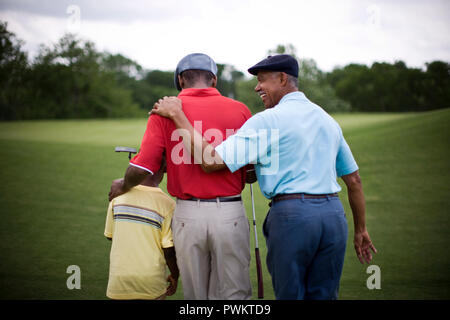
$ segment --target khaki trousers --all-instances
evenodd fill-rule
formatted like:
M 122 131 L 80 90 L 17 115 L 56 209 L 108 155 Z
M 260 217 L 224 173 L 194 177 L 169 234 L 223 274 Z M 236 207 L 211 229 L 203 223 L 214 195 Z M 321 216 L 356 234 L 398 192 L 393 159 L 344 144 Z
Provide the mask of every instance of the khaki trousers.
M 183 286 L 184 298 L 188 300 L 198 299 L 205 300 L 235 300 L 251 298 L 251 285 L 249 275 L 250 254 L 249 233 L 249 224 L 242 201 L 226 202 L 211 202 L 189 201 L 178 199 L 172 222 L 172 227 L 175 250 Z

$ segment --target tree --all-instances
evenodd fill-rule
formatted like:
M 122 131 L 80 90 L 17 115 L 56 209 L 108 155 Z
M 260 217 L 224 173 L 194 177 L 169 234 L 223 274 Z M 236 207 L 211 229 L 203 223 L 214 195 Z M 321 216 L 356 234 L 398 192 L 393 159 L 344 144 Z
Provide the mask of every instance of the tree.
M 117 83 L 127 83 L 130 79 L 139 80 L 143 78 L 145 74 L 144 74 L 142 66 L 136 62 L 120 54 L 103 53 L 101 56 L 101 62 L 100 62 L 102 70 L 113 73 L 116 77 Z
M 299 90 L 304 92 L 308 99 L 320 106 L 328 112 L 341 112 L 350 110 L 350 104 L 336 96 L 334 89 L 326 80 L 326 76 L 318 67 L 316 63 L 313 59 L 300 59 L 297 55 L 297 49 L 291 44 L 287 44 L 285 45 L 279 45 L 274 49 L 268 51 L 268 55 L 279 54 L 288 54 L 294 57 L 297 61 L 299 65 Z
M 145 70 L 135 61 L 123 55 L 97 51 L 93 42 L 82 40 L 71 34 L 67 34 L 52 46 L 41 46 L 38 55 L 31 64 L 22 48 L 23 42 L 7 29 L 7 22 L 0 22 L 0 120 L 64 118 L 92 118 L 146 116 L 148 111 L 160 97 L 179 94 L 174 85 L 173 72 L 154 70 Z M 450 107 L 450 64 L 443 61 L 433 61 L 426 64 L 426 69 L 408 68 L 402 60 L 394 63 L 376 62 L 369 66 L 358 64 L 350 64 L 327 73 L 321 71 L 313 59 L 298 59 L 296 48 L 291 44 L 280 44 L 275 49 L 268 50 L 267 54 L 291 54 L 299 63 L 299 90 L 303 91 L 309 99 L 329 112 L 339 112 L 351 110 L 377 112 L 422 111 Z M 223 95 L 243 101 L 254 114 L 265 109 L 260 98 L 254 91 L 257 83 L 256 78 L 247 79 L 242 72 L 227 64 L 218 64 L 218 88 Z
M 254 89 L 257 85 L 257 81 L 256 77 L 249 80 L 242 79 L 237 81 L 235 85 L 236 85 L 236 99 L 242 102 L 247 105 L 253 115 L 257 113 L 264 110 L 264 106 L 261 99 L 258 94 L 255 93 Z
M 426 93 L 428 104 L 428 109 L 435 108 L 445 108 L 450 107 L 450 64 L 442 61 L 435 61 L 426 64 L 426 82 L 424 90 Z
M 119 85 L 115 74 L 101 66 L 103 55 L 96 51 L 95 46 L 92 42 L 79 40 L 73 34 L 66 34 L 52 47 L 41 46 L 39 54 L 32 65 L 33 87 L 33 118 L 78 118 L 134 116 L 139 114 L 137 105 L 133 103 L 130 91 Z
M 218 70 L 217 76 L 218 80 L 217 84 L 217 88 L 221 93 L 223 95 L 232 98 L 237 98 L 237 93 L 236 82 L 244 78 L 244 74 L 240 71 L 236 70 L 234 66 L 227 64 L 217 64 Z
M 25 97 L 27 89 L 26 87 L 28 66 L 27 54 L 21 50 L 23 42 L 16 38 L 15 34 L 8 31 L 6 22 L 0 22 L 0 120 L 7 120 L 21 119 L 26 105 Z
M 268 55 L 283 54 L 288 54 L 299 60 L 299 59 L 297 56 L 297 50 L 294 45 L 290 44 L 286 44 L 286 45 L 279 44 L 275 49 L 269 49 L 268 51 Z
M 374 62 L 370 68 L 364 65 L 351 64 L 341 68 L 335 68 L 331 73 L 327 74 L 326 79 L 334 89 L 340 98 L 349 102 L 354 110 L 362 111 L 379 112 L 425 111 L 440 108 L 450 107 L 450 68 L 448 63 L 437 61 L 426 64 L 426 71 L 416 68 L 408 68 L 403 61 L 397 61 L 393 64 L 382 62 Z
M 316 63 L 313 59 L 303 59 L 299 61 L 299 89 L 304 92 L 308 99 L 315 103 L 328 112 L 332 113 L 337 112 L 345 112 L 350 111 L 351 107 L 349 103 L 339 98 L 336 94 L 334 89 L 326 80 L 326 76 L 318 67 Z
M 178 94 L 178 90 L 175 88 L 174 77 L 174 73 L 172 72 L 156 70 L 152 70 L 147 72 L 144 78 L 139 82 L 134 95 L 141 108 L 148 110 L 152 108 L 154 104 L 159 99 L 165 96 L 175 96 Z
M 350 64 L 342 68 L 336 68 L 326 76 L 326 80 L 334 89 L 337 96 L 341 99 L 350 103 L 352 107 L 352 110 L 367 111 L 371 109 L 375 99 L 370 70 L 367 66 L 359 64 Z

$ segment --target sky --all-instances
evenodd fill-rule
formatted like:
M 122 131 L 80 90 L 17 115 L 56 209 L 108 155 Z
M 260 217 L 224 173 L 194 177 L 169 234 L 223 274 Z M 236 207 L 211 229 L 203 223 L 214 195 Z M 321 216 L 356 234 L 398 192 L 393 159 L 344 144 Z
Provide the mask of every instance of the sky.
M 98 50 L 122 54 L 134 60 L 147 69 L 174 70 L 179 60 L 189 53 L 200 52 L 210 55 L 216 62 L 229 64 L 243 72 L 267 56 L 268 51 L 280 44 L 291 44 L 296 48 L 298 57 L 314 59 L 321 70 L 330 71 L 335 67 L 356 63 L 371 64 L 376 61 L 394 62 L 401 59 L 410 67 L 424 67 L 425 63 L 435 60 L 450 61 L 450 1 L 430 0 L 373 0 L 318 0 L 314 1 L 292 0 L 133 0 L 128 1 L 110 0 L 39 0 L 0 0 L 0 20 L 8 22 L 8 29 L 25 42 L 23 47 L 32 59 L 36 55 L 40 44 L 49 46 L 55 43 L 67 32 L 75 33 L 82 39 L 93 41 Z

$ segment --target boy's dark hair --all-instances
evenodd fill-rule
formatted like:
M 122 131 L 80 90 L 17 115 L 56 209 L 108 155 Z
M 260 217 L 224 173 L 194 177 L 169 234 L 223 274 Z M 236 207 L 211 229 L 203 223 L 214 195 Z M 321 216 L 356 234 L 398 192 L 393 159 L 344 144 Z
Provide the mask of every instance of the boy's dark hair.
M 209 87 L 213 85 L 213 81 L 215 77 L 213 73 L 209 71 L 193 69 L 183 71 L 180 76 L 182 77 L 185 83 L 185 87 L 193 87 L 196 83 L 201 82 L 205 83 Z

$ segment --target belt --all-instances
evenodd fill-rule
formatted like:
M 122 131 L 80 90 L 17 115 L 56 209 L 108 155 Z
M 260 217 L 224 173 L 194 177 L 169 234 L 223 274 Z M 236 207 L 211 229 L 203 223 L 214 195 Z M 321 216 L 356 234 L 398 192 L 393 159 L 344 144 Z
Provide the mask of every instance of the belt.
M 201 199 L 197 198 L 183 199 L 181 200 L 191 201 L 210 202 L 225 202 L 240 201 L 242 200 L 241 196 L 237 196 L 235 197 L 220 197 L 209 199 Z
M 293 194 L 280 194 L 272 198 L 272 202 L 279 201 L 294 199 L 319 199 L 331 197 L 338 197 L 338 193 L 328 194 L 316 194 L 316 195 L 300 193 L 297 193 Z M 268 204 L 271 206 L 272 203 Z

